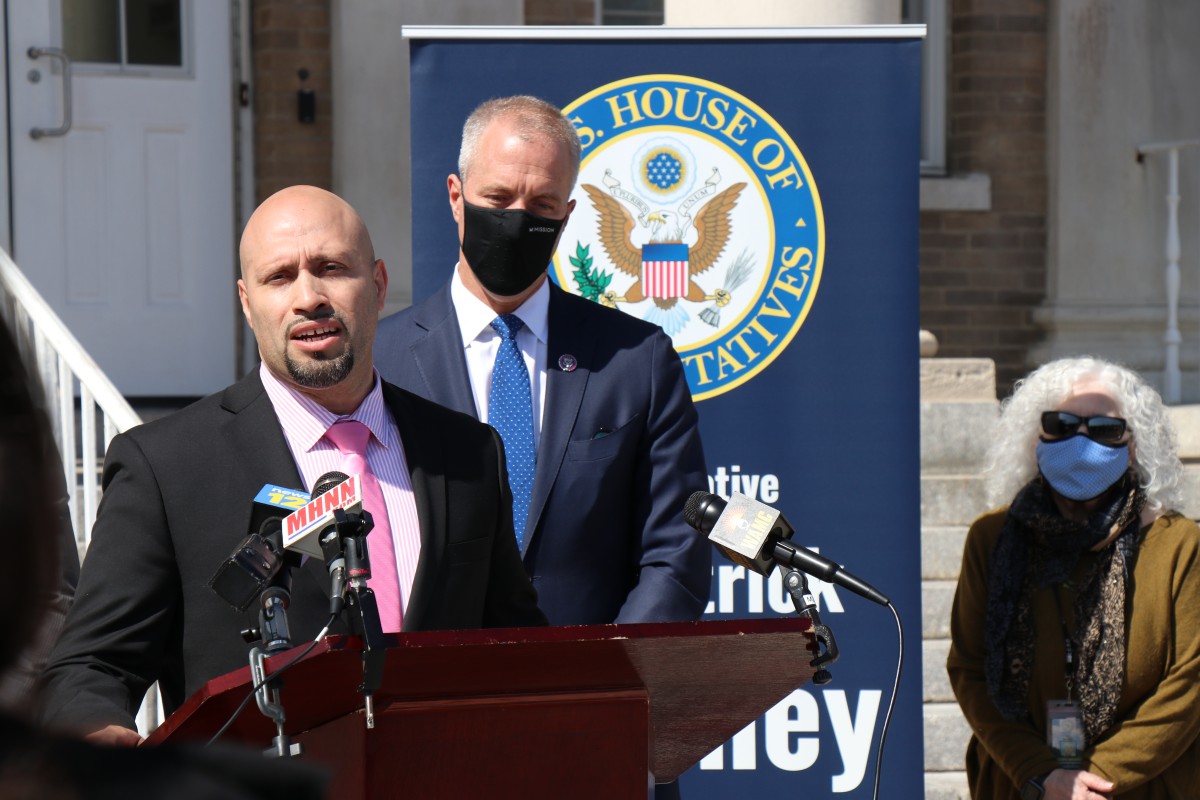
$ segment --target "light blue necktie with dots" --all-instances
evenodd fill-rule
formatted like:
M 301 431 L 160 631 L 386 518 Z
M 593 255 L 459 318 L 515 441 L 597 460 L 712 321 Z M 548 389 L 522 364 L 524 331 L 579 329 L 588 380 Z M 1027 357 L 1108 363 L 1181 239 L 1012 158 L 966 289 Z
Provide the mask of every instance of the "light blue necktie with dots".
M 514 528 L 519 548 L 523 545 L 525 526 L 529 508 L 535 468 L 532 401 L 529 375 L 523 358 L 516 342 L 516 334 L 525 325 L 520 318 L 512 314 L 504 314 L 493 320 L 490 325 L 500 335 L 501 339 L 494 365 L 488 411 L 488 423 L 499 432 L 504 444 L 510 486 L 513 497 Z

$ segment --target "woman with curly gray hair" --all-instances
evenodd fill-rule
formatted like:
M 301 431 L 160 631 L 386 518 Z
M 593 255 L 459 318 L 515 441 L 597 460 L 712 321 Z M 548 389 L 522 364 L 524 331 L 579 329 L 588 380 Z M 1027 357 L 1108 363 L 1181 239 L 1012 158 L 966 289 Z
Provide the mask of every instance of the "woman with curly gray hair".
M 1200 528 L 1180 514 L 1183 470 L 1173 429 L 1159 394 L 1133 371 L 1096 358 L 1069 358 L 1046 364 L 1023 380 L 1002 407 L 990 453 L 987 483 L 992 496 L 1009 504 L 982 516 L 969 529 L 952 615 L 952 644 L 947 667 L 956 696 L 973 732 L 966 758 L 972 797 L 1022 800 L 1196 797 L 1200 773 Z

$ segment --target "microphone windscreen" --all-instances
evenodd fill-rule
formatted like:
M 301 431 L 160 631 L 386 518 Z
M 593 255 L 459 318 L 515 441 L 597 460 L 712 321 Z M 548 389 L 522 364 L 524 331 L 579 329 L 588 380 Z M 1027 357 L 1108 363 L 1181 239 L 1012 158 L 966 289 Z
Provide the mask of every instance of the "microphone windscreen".
M 267 483 L 263 485 L 253 500 L 248 529 L 250 533 L 219 566 L 208 584 L 219 595 L 238 610 L 244 610 L 257 598 L 266 584 L 275 577 L 283 563 L 282 518 L 296 509 L 304 506 L 309 500 L 308 493 Z
M 700 491 L 692 494 L 686 503 L 683 514 L 685 520 L 690 526 L 707 535 L 712 531 L 727 506 L 727 501 L 716 494 Z
M 222 563 L 209 581 L 210 588 L 238 611 L 243 611 L 258 598 L 266 584 L 277 574 L 282 564 L 282 559 L 259 534 L 251 534 L 241 541 L 230 555 Z
M 330 471 L 322 475 L 314 482 L 311 494 L 311 498 L 315 498 L 326 493 L 347 480 L 349 476 L 339 471 Z

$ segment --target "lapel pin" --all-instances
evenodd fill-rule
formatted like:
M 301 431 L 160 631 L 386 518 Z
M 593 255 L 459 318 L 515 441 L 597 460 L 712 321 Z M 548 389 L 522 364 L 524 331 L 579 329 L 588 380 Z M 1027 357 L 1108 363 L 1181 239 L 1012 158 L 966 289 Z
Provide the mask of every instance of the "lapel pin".
M 578 364 L 577 359 L 572 354 L 562 354 L 558 360 L 558 365 L 561 370 L 565 372 L 572 372 L 577 368 Z

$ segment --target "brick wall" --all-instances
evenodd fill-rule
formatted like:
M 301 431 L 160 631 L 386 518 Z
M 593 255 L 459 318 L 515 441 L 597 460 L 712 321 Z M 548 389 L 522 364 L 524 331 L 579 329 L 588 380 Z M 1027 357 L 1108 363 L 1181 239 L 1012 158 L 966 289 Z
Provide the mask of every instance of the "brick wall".
M 252 34 L 254 91 L 255 194 L 258 202 L 285 186 L 302 183 L 332 188 L 332 114 L 329 0 L 255 0 L 253 6 Z M 298 122 L 297 91 L 303 86 L 315 91 L 316 111 L 314 124 Z M 298 76 L 302 68 L 310 74 L 303 84 Z
M 1046 283 L 1047 179 L 1046 150 L 1047 53 L 1046 0 L 953 0 L 951 4 L 951 35 L 948 96 L 948 166 L 951 174 L 985 172 L 991 177 L 991 211 L 926 211 L 920 217 L 920 324 L 938 337 L 940 357 L 989 357 L 996 362 L 998 391 L 1002 396 L 1011 393 L 1012 382 L 1028 372 L 1027 352 L 1042 337 L 1031 313 L 1044 300 Z

